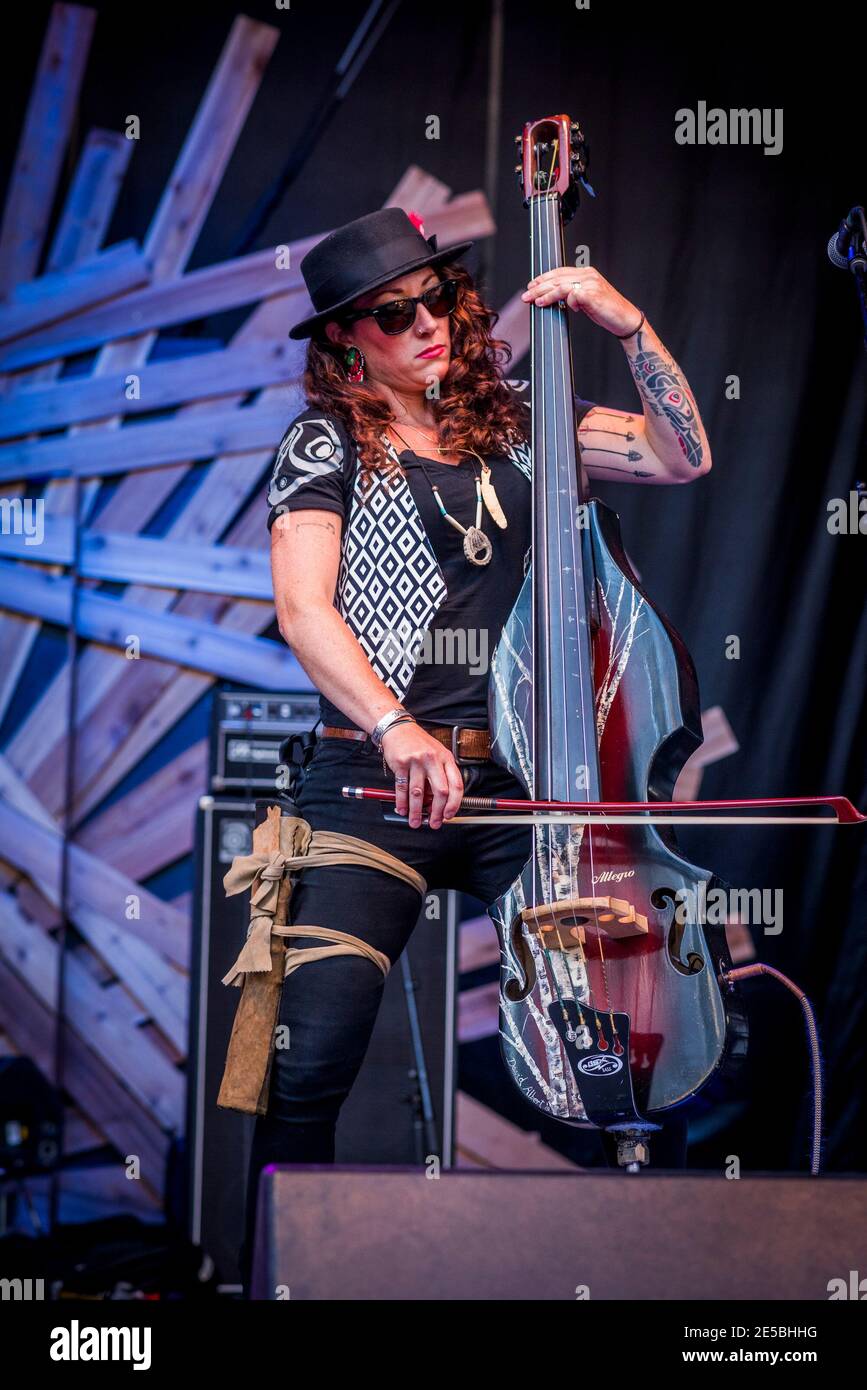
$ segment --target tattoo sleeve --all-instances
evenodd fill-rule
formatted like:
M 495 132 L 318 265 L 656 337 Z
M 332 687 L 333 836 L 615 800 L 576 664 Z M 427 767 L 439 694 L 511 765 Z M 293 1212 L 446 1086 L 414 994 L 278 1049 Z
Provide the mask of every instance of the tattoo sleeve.
M 675 361 L 670 356 L 644 345 L 645 331 L 641 330 L 637 336 L 637 351 L 628 357 L 631 371 L 643 400 L 653 415 L 668 422 L 685 460 L 694 468 L 702 467 L 703 451 L 697 408 L 683 374 Z

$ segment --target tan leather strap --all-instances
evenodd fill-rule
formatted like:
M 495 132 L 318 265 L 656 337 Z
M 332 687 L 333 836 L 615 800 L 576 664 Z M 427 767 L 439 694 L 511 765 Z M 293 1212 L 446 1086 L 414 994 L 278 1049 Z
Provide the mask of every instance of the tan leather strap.
M 369 960 L 379 968 L 385 978 L 388 974 L 392 965 L 389 957 L 358 937 L 333 929 L 312 925 L 287 924 L 283 926 L 274 924 L 271 932 L 284 937 L 312 937 L 324 939 L 338 943 L 333 945 L 287 949 L 284 978 L 309 961 L 342 954 L 358 955 Z
M 310 867 L 340 864 L 357 864 L 381 870 L 403 879 L 424 897 L 427 887 L 425 878 L 410 866 L 375 844 L 344 833 L 324 830 L 313 831 L 302 817 L 282 816 L 280 823 L 280 850 L 235 857 L 223 880 L 227 897 L 251 889 L 251 912 L 247 938 L 236 960 L 222 980 L 223 984 L 241 987 L 247 973 L 269 972 L 272 966 L 271 943 L 279 892 L 284 875 Z M 308 952 L 331 948 L 306 948 Z M 297 959 L 292 968 L 303 962 Z
M 420 724 L 424 731 L 451 749 L 459 759 L 470 761 L 485 761 L 490 759 L 490 730 L 461 726 L 430 725 Z M 321 731 L 321 737 L 350 739 L 361 742 L 367 739 L 368 735 L 360 731 L 325 725 Z

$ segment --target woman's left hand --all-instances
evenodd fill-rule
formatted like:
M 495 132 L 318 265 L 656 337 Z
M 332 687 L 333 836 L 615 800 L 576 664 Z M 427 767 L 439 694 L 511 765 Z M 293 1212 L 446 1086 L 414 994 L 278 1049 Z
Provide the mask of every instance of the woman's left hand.
M 626 335 L 636 328 L 641 319 L 641 311 L 623 296 L 593 267 L 562 266 L 544 273 L 529 282 L 528 288 L 522 294 L 522 299 L 541 307 L 549 305 L 561 300 L 571 309 L 584 312 L 591 320 L 607 331 L 619 335 Z

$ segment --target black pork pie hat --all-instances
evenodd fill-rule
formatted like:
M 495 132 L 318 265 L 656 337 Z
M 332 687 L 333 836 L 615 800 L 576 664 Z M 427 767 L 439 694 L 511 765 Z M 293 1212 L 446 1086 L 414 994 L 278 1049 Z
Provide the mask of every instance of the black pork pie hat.
M 310 337 L 361 295 L 386 283 L 399 275 L 452 260 L 466 252 L 475 243 L 466 241 L 444 250 L 437 250 L 437 235 L 426 238 L 402 208 L 389 207 L 361 217 L 333 231 L 316 244 L 302 259 L 300 268 L 316 313 L 293 326 L 288 335 L 292 340 Z

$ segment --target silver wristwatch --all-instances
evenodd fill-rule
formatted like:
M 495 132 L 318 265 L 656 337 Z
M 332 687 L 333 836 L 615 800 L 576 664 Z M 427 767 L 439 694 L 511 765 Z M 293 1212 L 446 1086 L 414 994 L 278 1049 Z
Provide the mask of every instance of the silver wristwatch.
M 382 739 L 385 732 L 393 725 L 400 722 L 408 721 L 417 722 L 412 714 L 402 707 L 396 707 L 385 714 L 378 722 L 370 734 L 371 741 L 377 750 L 381 750 Z

